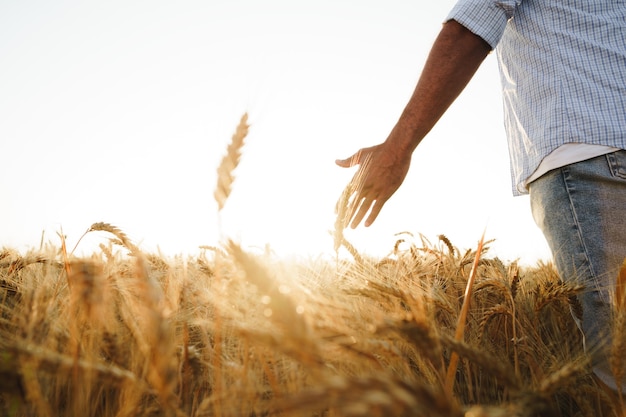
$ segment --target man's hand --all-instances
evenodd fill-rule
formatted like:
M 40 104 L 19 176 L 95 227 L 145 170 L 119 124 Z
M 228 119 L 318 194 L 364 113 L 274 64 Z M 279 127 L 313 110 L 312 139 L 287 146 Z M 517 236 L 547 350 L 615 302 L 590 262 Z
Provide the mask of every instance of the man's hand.
M 372 147 L 361 149 L 349 158 L 341 160 L 336 160 L 336 164 L 346 168 L 359 165 L 358 169 L 348 186 L 346 221 L 353 229 L 358 226 L 369 210 L 369 215 L 364 223 L 366 227 L 371 225 L 377 217 L 386 201 L 392 196 L 402 183 L 408 172 L 411 158 L 411 154 L 404 154 L 395 150 L 386 142 Z
M 346 189 L 338 205 L 341 212 L 337 219 L 345 226 L 349 221 L 352 228 L 356 228 L 370 210 L 365 223 L 366 227 L 372 224 L 386 202 L 401 185 L 408 171 L 412 152 L 462 91 L 491 49 L 488 43 L 452 19 L 445 23 L 433 46 L 414 92 L 388 139 L 380 145 L 362 149 L 349 158 L 335 161 L 340 167 L 349 167 L 360 165 L 358 170 Z M 345 217 L 343 216 L 346 204 Z

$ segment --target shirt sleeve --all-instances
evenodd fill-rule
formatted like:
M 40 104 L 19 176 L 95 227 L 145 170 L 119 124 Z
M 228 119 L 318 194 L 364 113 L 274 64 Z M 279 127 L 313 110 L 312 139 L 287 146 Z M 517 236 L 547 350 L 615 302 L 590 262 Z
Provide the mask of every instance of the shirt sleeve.
M 445 21 L 454 20 L 487 42 L 493 49 L 497 46 L 505 30 L 508 20 L 512 18 L 517 7 L 521 4 L 521 0 L 459 0 L 448 15 Z

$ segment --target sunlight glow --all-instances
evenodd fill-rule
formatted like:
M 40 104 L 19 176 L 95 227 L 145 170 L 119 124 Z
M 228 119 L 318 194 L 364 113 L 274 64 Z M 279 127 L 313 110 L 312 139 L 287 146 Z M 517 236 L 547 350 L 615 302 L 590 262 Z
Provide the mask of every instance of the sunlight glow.
M 354 171 L 336 167 L 333 161 L 385 139 L 410 95 L 428 50 L 454 0 L 431 2 L 390 1 L 377 3 L 320 1 L 312 3 L 280 1 L 255 2 L 248 0 L 174 3 L 158 0 L 147 3 L 116 1 L 87 4 L 73 1 L 41 2 L 3 2 L 0 6 L 0 106 L 3 161 L 0 165 L 0 184 L 4 197 L 0 210 L 1 244 L 18 248 L 38 247 L 41 239 L 58 244 L 57 232 L 63 229 L 70 247 L 92 223 L 101 221 L 117 225 L 143 249 L 170 253 L 197 253 L 200 245 L 216 245 L 227 236 L 250 248 L 312 255 L 333 252 L 334 204 Z M 493 253 L 508 259 L 522 258 L 529 262 L 549 256 L 546 243 L 532 221 L 527 198 L 512 198 L 496 62 L 489 57 L 470 85 L 415 153 L 410 175 L 371 228 L 346 231 L 346 238 L 363 252 L 383 255 L 392 249 L 398 232 L 408 231 L 434 239 L 443 232 L 460 248 L 474 247 L 485 226 L 488 239 L 495 238 Z M 219 216 L 213 194 L 217 166 L 243 112 L 249 112 L 250 129 L 230 197 Z M 77 250 L 89 253 L 107 237 L 87 236 Z

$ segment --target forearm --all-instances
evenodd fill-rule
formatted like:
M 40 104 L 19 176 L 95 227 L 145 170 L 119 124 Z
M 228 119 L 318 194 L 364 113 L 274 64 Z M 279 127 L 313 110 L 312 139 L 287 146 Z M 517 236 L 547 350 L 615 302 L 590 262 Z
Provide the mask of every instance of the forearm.
M 489 54 L 491 48 L 485 41 L 454 21 L 445 23 L 432 48 L 414 92 L 387 141 L 392 143 L 395 149 L 411 153 L 419 143 L 433 127 L 466 86 L 484 59 Z

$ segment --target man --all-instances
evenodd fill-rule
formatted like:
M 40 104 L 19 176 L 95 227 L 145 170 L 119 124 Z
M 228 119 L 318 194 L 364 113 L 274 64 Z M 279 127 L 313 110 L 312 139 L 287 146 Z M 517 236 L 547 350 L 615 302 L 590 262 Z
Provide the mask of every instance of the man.
M 581 298 L 583 309 L 582 329 L 590 352 L 595 352 L 593 368 L 597 378 L 615 391 L 620 387 L 626 394 L 626 384 L 614 380 L 607 358 L 610 343 L 611 305 L 610 296 L 626 251 L 626 0 L 460 0 L 450 13 L 433 46 L 414 92 L 396 125 L 383 143 L 360 150 L 349 158 L 335 161 L 341 167 L 360 165 L 354 179 L 356 185 L 348 210 L 353 229 L 365 219 L 365 227 L 374 222 L 385 203 L 400 186 L 408 172 L 413 151 L 460 93 L 492 48 L 497 52 L 503 90 L 505 125 L 508 138 L 514 196 L 529 193 L 534 219 L 543 232 L 554 256 L 557 269 L 563 279 L 581 281 L 588 287 Z

